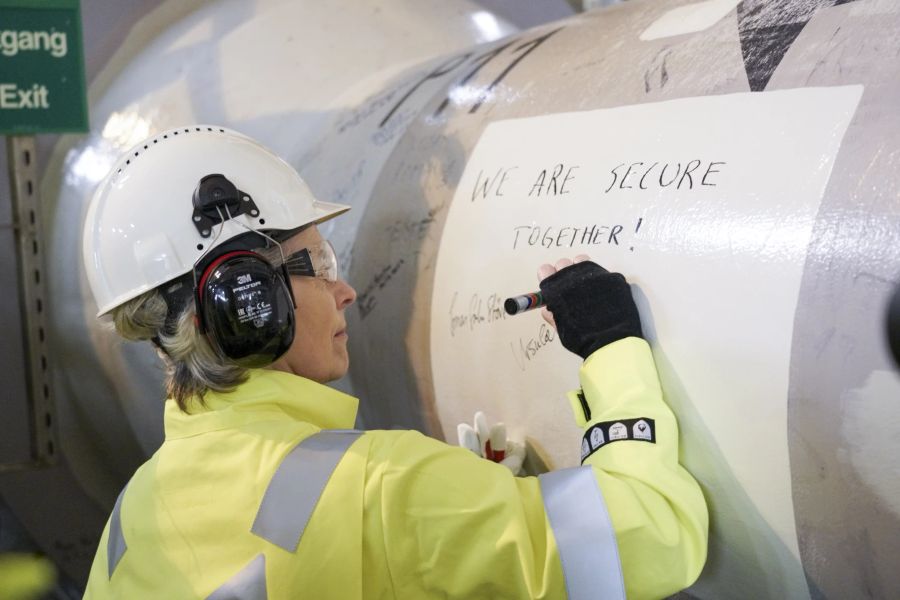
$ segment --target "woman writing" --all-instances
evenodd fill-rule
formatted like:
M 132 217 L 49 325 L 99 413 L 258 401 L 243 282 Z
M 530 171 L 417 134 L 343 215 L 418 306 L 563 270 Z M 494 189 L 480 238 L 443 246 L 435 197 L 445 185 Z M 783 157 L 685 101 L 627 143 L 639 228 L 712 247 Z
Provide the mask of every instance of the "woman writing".
M 660 598 L 690 585 L 700 573 L 706 555 L 707 511 L 699 486 L 678 463 L 677 424 L 662 397 L 649 347 L 642 337 L 640 320 L 624 278 L 588 261 L 541 266 L 541 286 L 564 346 L 586 359 L 580 373 L 582 388 L 574 397 L 575 419 L 584 427 L 583 466 L 517 479 L 506 468 L 413 431 L 353 431 L 358 400 L 324 385 L 345 375 L 349 364 L 345 313 L 357 294 L 339 275 L 335 253 L 316 225 L 349 209 L 317 200 L 292 168 L 251 139 L 219 127 L 197 126 L 164 132 L 139 145 L 118 163 L 94 195 L 85 224 L 84 259 L 100 315 L 109 314 L 122 337 L 154 343 L 166 367 L 165 441 L 122 490 L 103 535 L 90 576 L 86 598 L 486 598 Z

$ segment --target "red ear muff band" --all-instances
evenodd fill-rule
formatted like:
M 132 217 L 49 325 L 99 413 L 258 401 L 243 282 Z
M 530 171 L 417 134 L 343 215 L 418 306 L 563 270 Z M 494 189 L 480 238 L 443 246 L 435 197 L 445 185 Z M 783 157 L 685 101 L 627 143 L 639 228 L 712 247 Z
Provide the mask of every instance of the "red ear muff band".
M 236 256 L 250 256 L 262 259 L 262 257 L 256 253 L 246 250 L 236 250 L 234 251 L 228 252 L 216 258 L 205 268 L 195 291 L 202 302 L 202 295 L 200 294 L 200 290 L 204 289 L 210 275 L 215 269 L 225 261 Z

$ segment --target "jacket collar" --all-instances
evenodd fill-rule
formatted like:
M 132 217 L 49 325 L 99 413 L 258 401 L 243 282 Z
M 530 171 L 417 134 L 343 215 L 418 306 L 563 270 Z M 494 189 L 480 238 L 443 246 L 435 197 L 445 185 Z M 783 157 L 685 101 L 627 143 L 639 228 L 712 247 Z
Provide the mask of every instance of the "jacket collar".
M 211 431 L 238 427 L 249 423 L 270 420 L 290 420 L 307 422 L 323 429 L 350 429 L 354 426 L 358 405 L 358 399 L 326 386 L 305 378 L 284 372 L 266 369 L 249 370 L 249 378 L 232 391 L 225 393 L 209 391 L 204 395 L 205 407 L 195 398 L 188 400 L 189 414 L 183 413 L 172 399 L 166 401 L 164 421 L 167 440 L 187 437 Z

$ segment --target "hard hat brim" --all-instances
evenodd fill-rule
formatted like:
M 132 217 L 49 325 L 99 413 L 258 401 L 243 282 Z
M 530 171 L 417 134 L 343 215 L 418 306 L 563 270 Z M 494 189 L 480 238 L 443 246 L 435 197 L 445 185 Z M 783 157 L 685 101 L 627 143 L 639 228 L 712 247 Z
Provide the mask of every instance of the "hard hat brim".
M 318 200 L 313 202 L 314 219 L 306 224 L 319 224 L 332 219 L 350 210 L 352 206 L 321 201 Z M 116 298 L 98 310 L 96 317 L 99 318 L 109 313 L 117 307 L 147 291 L 153 288 L 147 287 L 148 288 L 136 290 L 124 298 Z M 176 275 L 172 280 L 176 279 L 190 271 L 186 271 Z M 165 285 L 168 281 L 156 285 Z
M 317 214 L 316 220 L 312 221 L 316 224 L 322 223 L 340 215 L 350 210 L 351 206 L 320 201 L 316 200 L 314 203 L 313 207 Z

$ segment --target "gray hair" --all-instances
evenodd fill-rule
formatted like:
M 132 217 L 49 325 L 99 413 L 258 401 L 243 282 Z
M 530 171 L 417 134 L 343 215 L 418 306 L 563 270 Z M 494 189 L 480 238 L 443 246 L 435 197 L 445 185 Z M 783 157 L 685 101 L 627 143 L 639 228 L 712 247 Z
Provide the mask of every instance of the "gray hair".
M 165 354 L 166 372 L 166 391 L 183 412 L 189 412 L 187 403 L 192 397 L 203 405 L 205 392 L 209 390 L 228 392 L 247 379 L 247 369 L 237 365 L 216 353 L 194 323 L 194 305 L 190 301 L 167 330 L 166 323 L 168 307 L 161 293 L 154 289 L 115 308 L 112 313 L 114 328 L 123 338 L 134 341 L 151 339 L 159 345 Z

